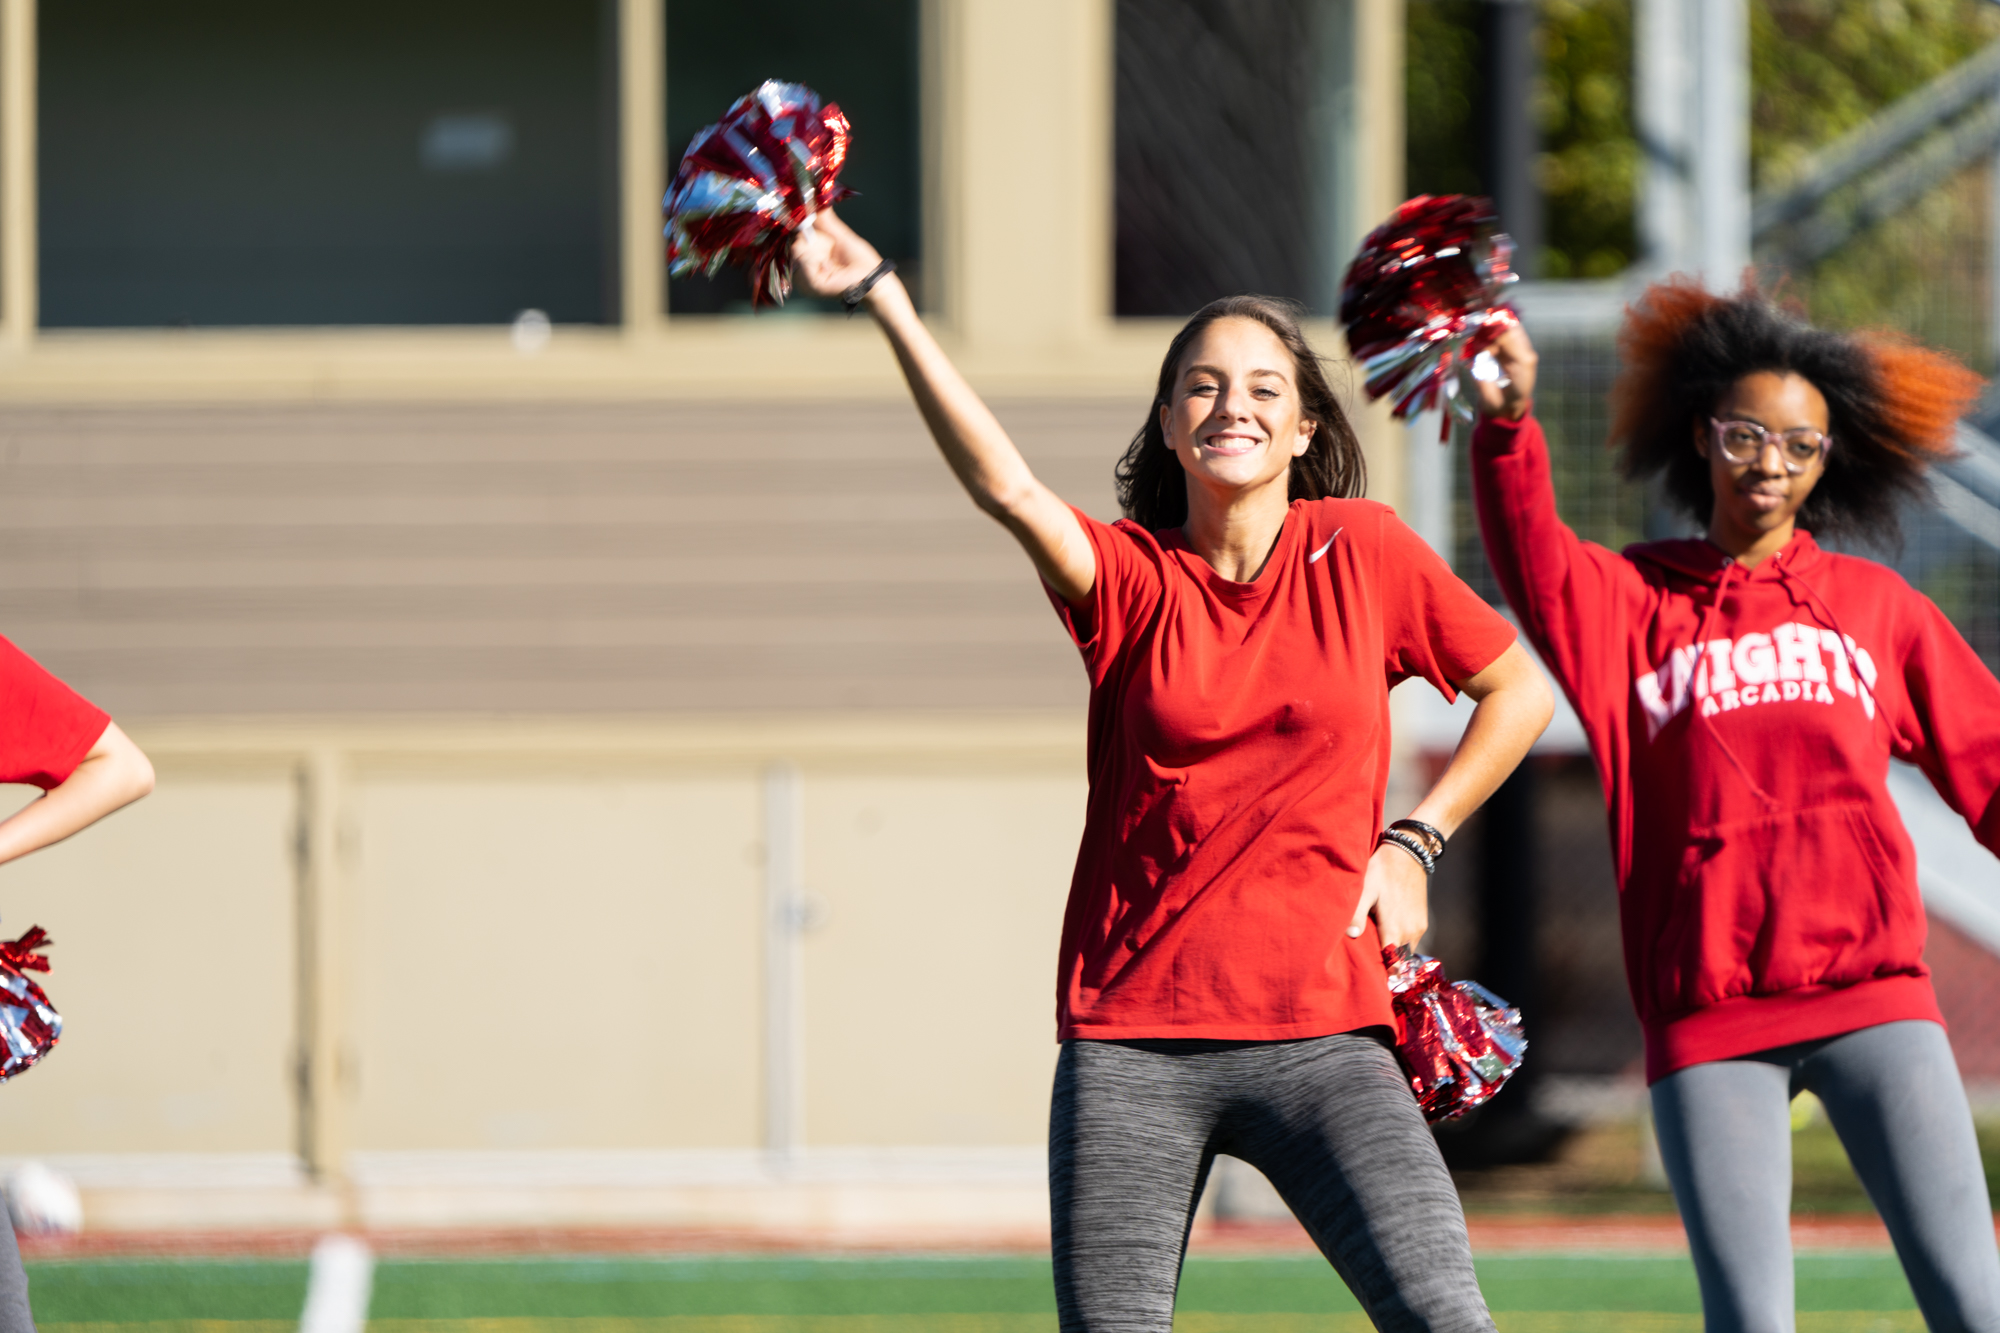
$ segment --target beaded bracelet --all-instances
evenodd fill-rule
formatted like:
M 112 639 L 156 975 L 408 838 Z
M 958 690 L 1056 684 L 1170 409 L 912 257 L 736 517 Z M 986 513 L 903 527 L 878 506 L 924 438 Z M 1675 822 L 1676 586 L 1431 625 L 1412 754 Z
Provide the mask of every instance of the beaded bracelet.
M 1437 828 L 1419 820 L 1407 818 L 1392 822 L 1388 827 L 1412 833 L 1423 840 L 1434 861 L 1442 859 L 1446 844 L 1446 838 Z
M 1393 826 L 1381 833 L 1377 844 L 1387 843 L 1397 846 L 1415 858 L 1423 867 L 1427 876 L 1435 874 L 1436 860 L 1419 836 Z

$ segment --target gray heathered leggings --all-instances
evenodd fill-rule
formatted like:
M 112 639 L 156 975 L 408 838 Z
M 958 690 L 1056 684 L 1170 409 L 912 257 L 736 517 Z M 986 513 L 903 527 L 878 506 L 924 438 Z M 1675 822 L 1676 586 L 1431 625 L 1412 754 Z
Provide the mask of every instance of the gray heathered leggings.
M 1295 1041 L 1268 1042 L 1072 1040 L 1061 1051 L 1055 1080 L 1050 1139 L 1054 1272 L 1063 1333 L 1168 1333 L 1188 1231 L 1215 1154 L 1227 1152 L 1266 1174 L 1381 1330 L 1491 1331 L 1494 1326 L 1478 1289 L 1459 1199 L 1400 1066 L 1381 1040 L 1362 1032 Z
M 1889 1231 L 1928 1328 L 1935 1333 L 2000 1333 L 2000 1251 L 1969 1107 L 1944 1030 L 1933 1022 L 1901 1021 L 1748 1056 L 1685 1068 L 1652 1085 L 1651 1095 L 1661 1155 L 1691 1242 L 1708 1333 L 1793 1333 L 1794 1285 L 1789 1223 L 1791 1184 L 1790 1099 L 1803 1090 L 1816 1094 Z
M 0 1206 L 0 1333 L 36 1333 L 28 1298 L 28 1281 L 23 1268 L 16 1239 L 4 1206 Z

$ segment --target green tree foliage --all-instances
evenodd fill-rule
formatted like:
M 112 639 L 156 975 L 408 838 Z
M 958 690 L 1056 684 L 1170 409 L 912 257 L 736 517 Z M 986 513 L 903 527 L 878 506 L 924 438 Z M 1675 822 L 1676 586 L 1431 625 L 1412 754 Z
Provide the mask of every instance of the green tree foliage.
M 1483 0 L 1409 0 L 1406 10 L 1406 182 L 1410 194 L 1483 193 L 1475 121 L 1480 93 L 1478 14 Z
M 1926 84 L 2000 33 L 2000 9 L 1988 0 L 1752 0 L 1751 11 L 1753 180 L 1759 188 L 1782 183 L 1808 152 L 1862 123 L 1884 106 Z
M 1545 200 L 1547 245 L 1540 270 L 1546 278 L 1601 278 L 1617 275 L 1636 258 L 1635 213 L 1640 157 L 1632 120 L 1631 11 L 1629 0 L 1542 0 L 1539 39 L 1541 63 L 1536 109 L 1543 142 L 1536 169 Z
M 1985 0 L 1750 0 L 1753 82 L 1752 175 L 1758 188 L 1781 186 L 1806 156 L 2000 36 L 2000 6 Z M 1632 117 L 1632 0 L 1538 0 L 1540 67 L 1536 107 L 1544 144 L 1536 167 L 1545 198 L 1545 240 L 1539 271 L 1548 278 L 1611 276 L 1638 259 L 1635 213 L 1641 164 Z M 1839 324 L 1891 323 L 1985 363 L 1985 168 L 1977 169 L 1788 282 L 1818 317 Z M 1409 0 L 1407 56 L 1408 179 L 1412 193 L 1483 191 L 1477 130 L 1480 101 L 1479 9 L 1488 0 Z
M 1986 0 L 1755 0 L 1752 6 L 1753 117 L 1752 136 L 1753 177 L 1759 188 L 1783 188 L 1807 155 L 1939 75 L 2000 34 L 2000 8 Z M 1816 320 L 1839 326 L 1889 325 L 1955 351 L 1975 365 L 1989 368 L 1988 166 L 1971 169 L 1802 272 L 1782 275 Z
M 1636 252 L 1633 224 L 1639 156 L 1631 122 L 1630 0 L 1541 0 L 1540 39 L 1541 70 L 1535 106 L 1544 144 L 1536 168 L 1546 198 L 1544 252 L 1538 257 L 1540 275 L 1552 278 L 1612 276 L 1630 264 Z M 1409 0 L 1406 53 L 1407 177 L 1411 193 L 1485 193 L 1477 128 L 1481 95 L 1479 11 L 1488 0 Z

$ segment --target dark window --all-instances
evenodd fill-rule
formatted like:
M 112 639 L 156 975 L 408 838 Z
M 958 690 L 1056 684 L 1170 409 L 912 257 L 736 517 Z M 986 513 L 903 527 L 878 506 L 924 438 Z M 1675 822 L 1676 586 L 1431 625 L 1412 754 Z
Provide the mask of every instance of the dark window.
M 761 0 L 751 22 L 736 5 L 667 0 L 667 131 L 669 180 L 693 134 L 718 118 L 734 100 L 771 78 L 804 84 L 841 108 L 853 124 L 853 147 L 841 177 L 858 195 L 839 207 L 839 214 L 889 258 L 921 301 L 921 209 L 918 3 L 914 0 L 846 0 L 831 9 L 821 0 Z M 668 305 L 674 314 L 748 311 L 750 289 L 743 271 L 729 268 L 712 279 L 696 277 L 668 282 Z
M 351 0 L 332 6 L 239 0 L 76 0 L 42 6 L 40 22 L 41 313 L 45 326 L 497 323 L 537 307 L 559 322 L 615 318 L 615 94 L 609 4 L 503 0 Z
M 1325 12 L 1344 8 L 1305 0 L 1119 0 L 1116 12 L 1116 313 L 1123 316 L 1185 316 L 1212 299 L 1243 292 L 1291 298 L 1323 310 L 1328 302 L 1325 254 L 1335 243 L 1328 182 L 1334 167 L 1333 151 L 1319 125 L 1327 105 Z

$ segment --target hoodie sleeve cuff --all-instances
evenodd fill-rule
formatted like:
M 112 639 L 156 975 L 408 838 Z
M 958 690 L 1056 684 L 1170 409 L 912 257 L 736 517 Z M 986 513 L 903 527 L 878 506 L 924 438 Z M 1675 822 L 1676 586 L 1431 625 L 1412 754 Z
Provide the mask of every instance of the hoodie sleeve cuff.
M 1502 455 L 1516 452 L 1528 427 L 1534 419 L 1532 406 L 1517 419 L 1482 416 L 1472 436 L 1473 446 L 1485 454 Z

